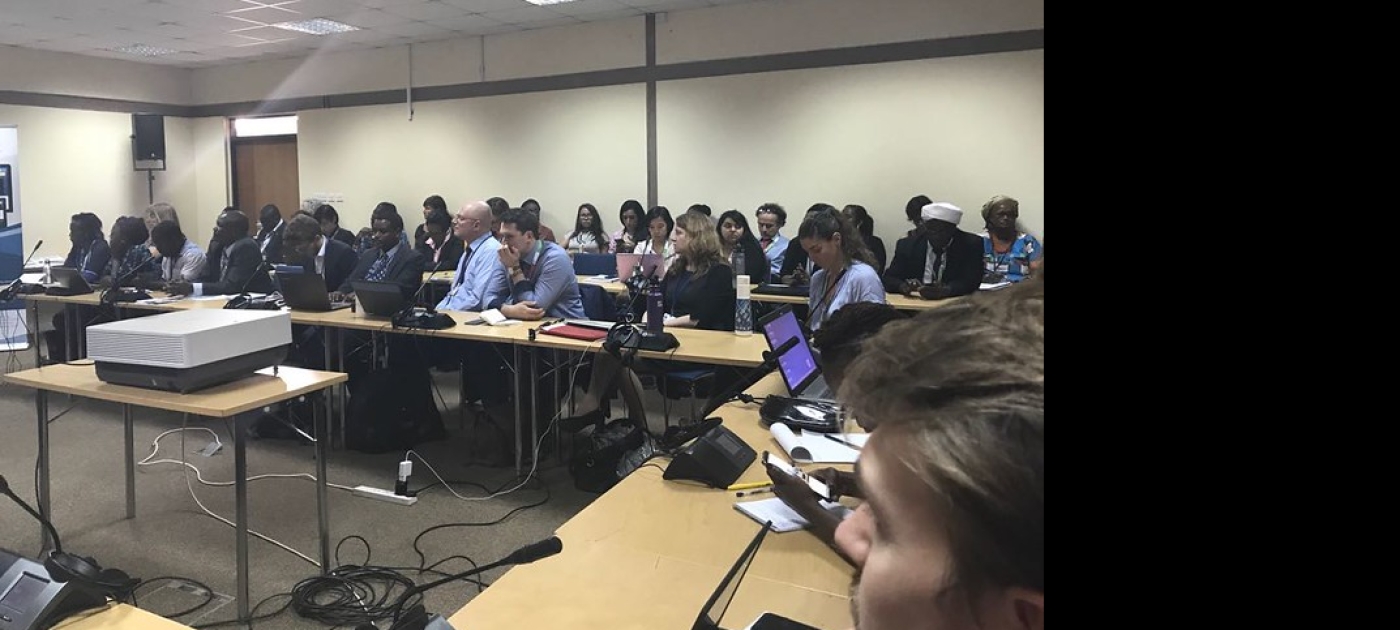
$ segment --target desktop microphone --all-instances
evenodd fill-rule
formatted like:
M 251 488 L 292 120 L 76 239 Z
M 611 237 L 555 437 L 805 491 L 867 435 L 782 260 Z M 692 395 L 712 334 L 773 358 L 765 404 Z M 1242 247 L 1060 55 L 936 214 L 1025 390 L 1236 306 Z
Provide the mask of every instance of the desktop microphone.
M 115 279 L 109 287 L 103 291 L 98 302 L 105 304 L 127 301 L 134 301 L 138 299 L 150 299 L 150 295 L 140 291 L 134 294 L 128 299 L 123 299 L 121 288 L 124 282 L 134 276 L 144 268 L 158 259 L 154 258 L 148 258 L 124 274 Z
M 259 273 L 270 266 L 266 260 L 262 260 L 257 266 L 253 272 L 244 282 L 237 293 L 224 306 L 225 309 L 250 309 L 265 308 L 260 306 L 254 306 L 252 299 L 247 297 L 247 288 Z M 276 308 L 275 303 L 271 307 Z
M 562 542 L 556 535 L 547 539 L 527 545 L 513 552 L 501 560 L 431 582 L 410 588 L 401 595 L 395 603 L 390 630 L 425 630 L 429 628 L 451 628 L 450 624 L 437 615 L 429 616 L 421 602 L 404 612 L 404 604 L 415 595 L 419 595 L 438 586 L 463 579 L 502 566 L 528 564 L 560 553 L 563 548 Z M 373 624 L 360 624 L 355 630 L 375 630 Z
M 795 335 L 775 349 L 763 353 L 764 361 L 725 391 L 711 398 L 707 403 L 700 417 L 707 417 L 721 406 L 739 394 L 755 384 L 774 370 L 778 365 L 780 358 L 790 351 L 803 341 Z
M 456 321 L 444 314 L 437 313 L 434 305 L 427 306 L 422 313 L 415 314 L 417 300 L 426 287 L 430 285 L 432 278 L 443 269 L 436 269 L 429 274 L 402 310 L 392 318 L 393 325 L 401 327 L 437 330 L 448 328 L 456 325 Z
M 4 289 L 0 291 L 0 301 L 8 301 L 14 298 L 20 284 L 24 268 L 31 260 L 43 243 L 41 238 L 35 245 L 28 256 L 21 265 L 21 277 L 18 277 Z

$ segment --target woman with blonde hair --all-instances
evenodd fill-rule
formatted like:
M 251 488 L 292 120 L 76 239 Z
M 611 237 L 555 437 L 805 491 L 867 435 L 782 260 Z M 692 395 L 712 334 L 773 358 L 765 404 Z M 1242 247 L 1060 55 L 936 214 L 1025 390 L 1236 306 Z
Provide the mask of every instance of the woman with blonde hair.
M 142 218 L 148 233 L 154 230 L 155 226 L 164 221 L 173 221 L 178 226 L 179 222 L 177 213 L 175 209 L 170 203 L 160 202 L 148 206 L 142 214 Z

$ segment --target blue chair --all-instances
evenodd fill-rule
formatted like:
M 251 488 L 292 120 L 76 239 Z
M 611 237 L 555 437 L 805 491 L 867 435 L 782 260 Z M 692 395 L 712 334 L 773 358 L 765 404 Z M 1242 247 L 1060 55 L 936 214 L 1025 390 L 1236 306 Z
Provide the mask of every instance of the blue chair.
M 617 272 L 616 256 L 612 254 L 594 254 L 580 253 L 574 255 L 573 262 L 576 275 L 594 276 L 598 275 L 615 276 Z
M 716 370 L 709 368 L 667 372 L 657 375 L 657 387 L 663 398 L 663 414 L 665 427 L 670 427 L 669 410 L 669 400 L 679 400 L 683 395 L 690 398 L 690 422 L 695 423 L 704 419 L 696 417 L 695 400 L 702 397 L 707 398 L 714 393 Z

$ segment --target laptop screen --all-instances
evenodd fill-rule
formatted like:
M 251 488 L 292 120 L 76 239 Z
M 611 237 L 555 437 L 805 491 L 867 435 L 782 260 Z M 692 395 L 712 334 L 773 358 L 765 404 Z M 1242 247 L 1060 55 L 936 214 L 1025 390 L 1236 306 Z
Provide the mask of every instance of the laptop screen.
M 802 389 L 809 381 L 814 380 L 819 373 L 818 365 L 807 342 L 796 316 L 790 308 L 784 308 L 776 313 L 774 317 L 766 322 L 763 329 L 770 350 L 778 348 L 788 340 L 795 337 L 799 338 L 800 342 L 779 359 L 779 370 L 792 395 L 800 394 Z
M 763 525 L 713 593 L 693 625 L 691 630 L 722 630 L 720 623 L 740 584 L 771 525 L 771 521 Z

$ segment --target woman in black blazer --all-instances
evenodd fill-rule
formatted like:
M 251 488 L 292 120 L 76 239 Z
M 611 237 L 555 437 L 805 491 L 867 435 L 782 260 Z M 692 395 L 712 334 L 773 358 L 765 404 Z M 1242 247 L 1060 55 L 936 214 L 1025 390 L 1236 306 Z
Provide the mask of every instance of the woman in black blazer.
M 883 274 L 887 264 L 886 249 L 883 240 L 873 234 L 873 221 L 864 206 L 853 204 L 844 206 L 843 215 L 854 224 L 867 247 L 874 256 L 878 265 L 876 269 L 877 273 Z
M 744 270 L 733 270 L 734 274 L 748 275 L 751 284 L 766 283 L 770 268 L 761 246 L 751 230 L 745 216 L 737 210 L 725 211 L 719 218 L 717 228 L 722 257 L 726 260 L 732 260 L 732 252 L 737 248 L 744 253 Z

